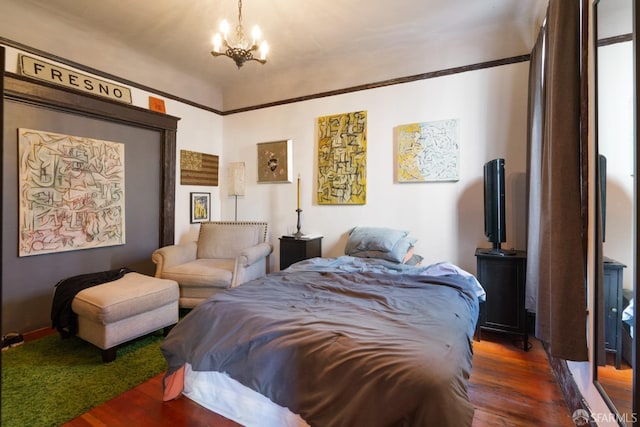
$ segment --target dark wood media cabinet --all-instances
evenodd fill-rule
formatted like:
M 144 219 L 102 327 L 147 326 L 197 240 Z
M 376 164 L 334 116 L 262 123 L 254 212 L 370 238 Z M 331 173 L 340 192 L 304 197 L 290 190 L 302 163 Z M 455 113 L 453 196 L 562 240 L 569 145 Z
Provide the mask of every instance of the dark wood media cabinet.
M 481 339 L 481 332 L 485 330 L 512 334 L 521 337 L 523 341 L 523 350 L 528 351 L 529 347 L 527 321 L 527 314 L 525 306 L 526 251 L 511 251 L 513 254 L 505 255 L 495 254 L 486 249 L 477 248 L 475 254 L 477 261 L 477 278 L 486 291 L 486 301 L 480 303 L 480 312 L 476 334 L 476 339 Z

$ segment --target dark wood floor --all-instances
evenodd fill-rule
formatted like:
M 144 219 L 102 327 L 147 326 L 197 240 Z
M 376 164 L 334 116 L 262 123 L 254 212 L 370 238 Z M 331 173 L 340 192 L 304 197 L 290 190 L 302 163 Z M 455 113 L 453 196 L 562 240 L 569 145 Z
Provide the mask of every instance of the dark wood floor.
M 473 426 L 542 426 L 575 427 L 550 368 L 543 348 L 537 340 L 532 340 L 532 349 L 525 353 L 519 345 L 511 342 L 508 336 L 483 334 L 483 340 L 474 342 L 474 358 L 469 391 L 470 399 L 476 409 Z M 240 425 L 211 412 L 186 398 L 168 402 L 162 402 L 161 374 L 131 390 L 67 423 L 65 427 L 85 427 L 92 426 L 127 427 L 190 426 L 236 427 Z
M 620 413 L 627 414 L 626 419 L 632 419 L 632 415 L 633 411 L 632 406 L 632 392 L 633 371 L 631 367 L 623 360 L 619 369 L 615 369 L 614 358 L 613 354 L 607 354 L 607 365 L 598 367 L 598 379 L 602 386 L 613 403 Z
M 497 426 L 509 426 L 518 427 L 522 426 L 575 427 L 568 409 L 548 362 L 545 351 L 538 340 L 530 338 L 532 348 L 527 352 L 522 351 L 521 342 L 515 344 L 505 335 L 482 333 L 483 341 L 474 342 L 474 352 L 473 367 L 470 380 L 469 396 L 476 409 L 472 427 Z

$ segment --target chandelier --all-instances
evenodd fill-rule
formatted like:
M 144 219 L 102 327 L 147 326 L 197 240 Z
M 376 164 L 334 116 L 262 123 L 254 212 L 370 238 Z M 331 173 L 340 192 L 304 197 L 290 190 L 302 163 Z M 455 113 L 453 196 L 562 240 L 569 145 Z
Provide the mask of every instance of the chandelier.
M 262 36 L 260 29 L 257 25 L 252 28 L 252 40 L 245 39 L 244 30 L 242 24 L 242 0 L 238 0 L 238 23 L 235 29 L 235 34 L 229 34 L 229 23 L 224 19 L 220 25 L 220 32 L 215 34 L 212 40 L 213 46 L 212 56 L 226 56 L 232 59 L 239 69 L 247 61 L 255 61 L 265 64 L 268 51 L 268 45 L 266 41 L 259 42 Z M 254 56 L 254 51 L 259 50 L 259 58 Z

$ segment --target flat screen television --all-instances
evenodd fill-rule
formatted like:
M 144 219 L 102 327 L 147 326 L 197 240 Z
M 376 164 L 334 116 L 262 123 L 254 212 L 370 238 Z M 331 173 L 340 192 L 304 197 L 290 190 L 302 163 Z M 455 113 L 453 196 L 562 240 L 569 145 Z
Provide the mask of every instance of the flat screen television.
M 600 191 L 600 206 L 599 206 L 601 217 L 601 233 L 602 241 L 605 242 L 606 220 L 606 189 L 607 161 L 605 155 L 599 155 L 599 170 L 598 168 Z
M 492 248 L 482 251 L 485 253 L 499 255 L 514 255 L 515 251 L 509 251 L 501 249 L 501 244 L 506 241 L 506 237 L 505 178 L 505 161 L 501 158 L 496 158 L 484 164 L 484 219 L 485 235 L 488 241 L 492 243 Z

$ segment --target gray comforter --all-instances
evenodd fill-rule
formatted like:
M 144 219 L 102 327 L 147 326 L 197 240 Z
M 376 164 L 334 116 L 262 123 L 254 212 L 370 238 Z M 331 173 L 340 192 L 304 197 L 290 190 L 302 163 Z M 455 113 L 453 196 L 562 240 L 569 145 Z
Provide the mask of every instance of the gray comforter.
M 478 312 L 476 291 L 468 277 L 452 274 L 439 277 L 401 273 L 357 272 L 334 272 L 328 268 L 314 271 L 286 271 L 272 274 L 216 295 L 193 310 L 171 331 L 161 348 L 169 364 L 168 375 L 189 362 L 194 370 L 225 372 L 234 379 L 298 414 L 313 427 L 348 426 L 471 426 L 474 410 L 468 399 L 467 390 L 472 358 L 472 339 Z

